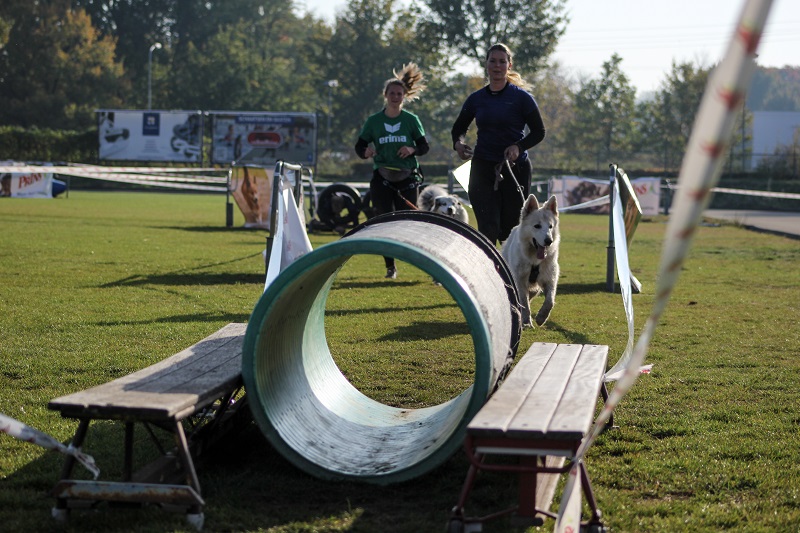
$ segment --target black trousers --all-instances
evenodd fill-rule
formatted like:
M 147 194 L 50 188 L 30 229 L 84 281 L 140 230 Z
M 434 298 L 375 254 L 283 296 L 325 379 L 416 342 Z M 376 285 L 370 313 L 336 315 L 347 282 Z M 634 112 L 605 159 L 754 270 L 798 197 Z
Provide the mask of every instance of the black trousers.
M 494 190 L 497 162 L 473 158 L 472 160 L 469 181 L 469 196 L 478 226 L 478 231 L 495 244 L 506 240 L 510 232 L 519 222 L 522 207 L 529 194 L 531 181 L 531 164 L 529 158 L 512 164 L 513 177 L 504 163 L 500 163 L 503 177 L 498 186 L 498 190 Z M 519 191 L 517 184 L 523 189 Z
M 409 177 L 402 181 L 395 183 L 388 183 L 379 173 L 375 168 L 370 185 L 370 190 L 371 202 L 374 210 L 377 215 L 398 211 L 412 209 L 404 199 L 412 205 L 416 206 L 419 190 L 419 185 L 415 176 Z M 395 267 L 395 260 L 391 257 L 384 257 L 385 264 L 387 269 Z

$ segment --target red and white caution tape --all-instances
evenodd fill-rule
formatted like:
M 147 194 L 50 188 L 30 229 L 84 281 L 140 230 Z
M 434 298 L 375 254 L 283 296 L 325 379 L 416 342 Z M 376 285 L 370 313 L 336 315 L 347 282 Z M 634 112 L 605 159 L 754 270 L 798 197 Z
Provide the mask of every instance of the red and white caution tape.
M 710 198 L 711 191 L 719 180 L 724 162 L 723 157 L 737 118 L 737 114 L 755 69 L 755 55 L 772 2 L 771 0 L 748 0 L 744 5 L 735 34 L 722 61 L 711 74 L 697 115 L 679 177 L 679 187 L 673 202 L 657 278 L 656 299 L 651 313 L 635 346 L 629 364 L 611 392 L 589 435 L 580 446 L 573 460 L 578 463 L 603 429 L 617 405 L 639 377 L 639 369 L 644 361 L 656 328 L 677 282 L 694 234 Z M 566 516 L 569 501 L 562 498 L 557 524 L 569 522 Z M 557 527 L 556 532 L 566 531 Z
M 0 413 L 0 433 L 5 433 L 13 437 L 23 441 L 38 445 L 46 449 L 57 451 L 63 454 L 72 456 L 93 474 L 96 480 L 101 472 L 96 465 L 94 459 L 89 455 L 82 453 L 80 449 L 65 445 L 49 435 L 33 428 L 17 420 Z
M 0 166 L 0 173 L 50 173 L 92 179 L 123 183 L 177 189 L 219 192 L 226 192 L 227 177 L 198 175 L 193 173 L 205 171 L 223 172 L 219 169 L 210 169 L 133 167 L 70 166 L 48 166 L 15 165 L 11 166 Z
M 582 203 L 558 208 L 559 213 L 567 212 L 589 208 L 608 204 L 610 201 L 610 195 L 604 195 L 604 196 L 587 201 Z
M 800 200 L 800 193 L 777 192 L 769 191 L 764 191 L 745 189 L 714 187 L 710 192 L 751 196 L 766 197 L 771 198 Z M 667 187 L 671 190 L 679 190 L 679 184 L 667 183 Z

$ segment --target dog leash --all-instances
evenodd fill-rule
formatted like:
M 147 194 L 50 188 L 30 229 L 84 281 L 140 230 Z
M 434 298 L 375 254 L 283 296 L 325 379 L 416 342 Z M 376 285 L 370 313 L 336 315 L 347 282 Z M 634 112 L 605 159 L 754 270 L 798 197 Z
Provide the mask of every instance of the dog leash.
M 415 210 L 419 210 L 419 207 L 410 202 L 410 201 L 401 194 L 401 189 L 396 187 L 390 182 L 387 180 L 383 180 L 383 184 L 389 188 L 393 189 L 399 197 L 410 209 Z M 418 186 L 418 182 L 414 182 L 414 183 L 403 188 L 402 190 L 410 190 Z
M 502 174 L 502 166 L 505 165 L 514 182 L 524 204 L 525 201 L 525 196 L 522 188 L 513 171 L 511 166 L 511 162 L 507 159 L 495 166 L 495 177 L 494 190 L 497 191 L 500 183 L 504 178 Z

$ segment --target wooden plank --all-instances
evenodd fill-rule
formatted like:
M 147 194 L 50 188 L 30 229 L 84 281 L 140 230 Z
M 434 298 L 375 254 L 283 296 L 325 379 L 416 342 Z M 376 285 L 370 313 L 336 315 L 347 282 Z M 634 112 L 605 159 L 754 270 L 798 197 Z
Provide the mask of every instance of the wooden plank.
M 536 496 L 537 508 L 550 511 L 556 488 L 561 474 L 551 474 L 539 473 L 537 476 L 537 485 Z M 565 457 L 561 456 L 547 456 L 545 459 L 545 467 L 552 468 L 561 468 L 565 462 Z
M 563 397 L 567 384 L 580 355 L 581 345 L 573 344 L 559 344 L 534 386 L 524 400 L 521 407 L 509 423 L 505 433 L 508 438 L 545 438 L 559 404 Z
M 599 396 L 606 365 L 608 346 L 590 345 L 584 345 L 555 414 L 548 429 L 548 438 L 561 439 L 581 440 L 589 430 L 594 419 L 596 406 Z
M 231 323 L 192 346 L 154 365 L 104 384 L 54 399 L 48 405 L 48 409 L 61 411 L 63 416 L 106 418 L 131 418 L 167 419 L 190 414 L 196 409 L 209 404 L 221 395 L 241 384 L 241 351 L 246 324 Z
M 477 436 L 496 437 L 503 436 L 512 419 L 521 407 L 524 400 L 530 392 L 558 346 L 552 343 L 534 343 L 520 360 L 516 364 L 500 387 L 489 399 L 468 425 L 467 431 Z

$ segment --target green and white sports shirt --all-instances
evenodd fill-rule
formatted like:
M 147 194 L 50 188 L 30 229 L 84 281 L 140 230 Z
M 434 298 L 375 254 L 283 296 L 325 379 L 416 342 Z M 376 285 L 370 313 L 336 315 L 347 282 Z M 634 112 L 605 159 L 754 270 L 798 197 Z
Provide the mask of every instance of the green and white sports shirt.
M 404 146 L 416 147 L 414 141 L 426 135 L 419 119 L 416 115 L 402 109 L 400 113 L 396 118 L 388 118 L 383 111 L 371 115 L 366 121 L 358 137 L 374 145 L 377 154 L 373 157 L 374 168 L 383 167 L 393 169 L 418 169 L 419 164 L 415 156 L 402 159 L 397 155 L 398 150 Z

